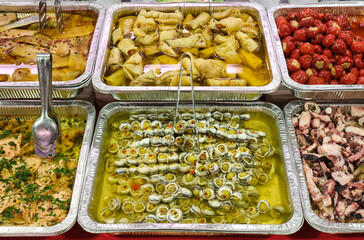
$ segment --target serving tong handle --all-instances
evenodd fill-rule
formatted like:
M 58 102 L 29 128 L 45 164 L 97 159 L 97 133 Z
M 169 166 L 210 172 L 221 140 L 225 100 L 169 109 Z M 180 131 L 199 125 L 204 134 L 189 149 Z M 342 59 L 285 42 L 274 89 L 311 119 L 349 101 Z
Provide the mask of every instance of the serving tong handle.
M 59 35 L 63 30 L 64 26 L 64 22 L 62 9 L 60 0 L 54 0 L 54 4 L 55 10 L 56 19 L 58 31 Z
M 51 54 L 47 53 L 46 54 L 42 54 L 38 53 L 36 57 L 37 63 L 39 80 L 40 88 L 41 103 L 42 109 L 42 114 L 47 116 L 50 114 L 49 113 L 53 112 L 52 93 L 52 69 L 52 58 Z
M 199 135 L 198 136 L 197 125 L 197 120 L 195 106 L 195 102 L 194 97 L 195 97 L 194 93 L 193 76 L 193 57 L 188 53 L 183 53 L 180 59 L 180 66 L 179 79 L 177 95 L 176 106 L 173 124 L 170 139 L 172 140 L 173 133 L 176 123 L 178 115 L 178 113 L 180 98 L 181 87 L 182 75 L 183 69 L 182 62 L 184 58 L 189 58 L 190 62 L 190 72 L 191 92 L 191 96 L 193 111 L 193 118 L 195 122 L 195 133 L 197 148 L 198 152 L 200 152 Z
M 54 6 L 56 18 L 57 27 L 59 35 L 63 30 L 64 26 L 64 22 L 62 9 L 60 0 L 54 0 Z M 46 0 L 40 0 L 39 3 L 38 13 L 39 15 L 39 31 L 42 31 L 46 25 L 47 21 L 47 15 L 46 17 L 47 7 Z
M 47 8 L 46 0 L 40 0 L 39 3 L 38 13 L 39 17 L 39 31 L 41 32 L 44 28 L 46 25 L 47 18 L 46 15 L 46 10 L 47 12 L 46 8 Z

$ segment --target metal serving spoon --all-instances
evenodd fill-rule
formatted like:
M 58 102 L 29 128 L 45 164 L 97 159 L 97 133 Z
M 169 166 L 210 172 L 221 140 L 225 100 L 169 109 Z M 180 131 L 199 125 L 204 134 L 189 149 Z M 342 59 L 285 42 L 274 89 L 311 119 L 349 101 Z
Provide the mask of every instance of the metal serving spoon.
M 52 97 L 52 57 L 50 53 L 38 53 L 36 58 L 37 60 L 38 75 L 40 87 L 40 97 L 41 101 L 42 111 L 41 117 L 37 119 L 34 123 L 32 128 L 32 132 L 36 155 L 40 157 L 53 157 L 56 153 L 56 149 L 57 139 L 60 133 L 60 123 L 59 118 L 53 110 Z

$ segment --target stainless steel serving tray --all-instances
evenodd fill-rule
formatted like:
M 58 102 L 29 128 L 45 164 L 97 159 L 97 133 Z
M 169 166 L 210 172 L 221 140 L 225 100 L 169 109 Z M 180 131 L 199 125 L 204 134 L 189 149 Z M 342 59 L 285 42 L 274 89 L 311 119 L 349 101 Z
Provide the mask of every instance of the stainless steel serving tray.
M 286 62 L 278 32 L 275 20 L 278 16 L 287 15 L 293 11 L 298 11 L 310 8 L 320 12 L 330 12 L 334 14 L 344 14 L 350 16 L 359 16 L 364 15 L 364 2 L 354 2 L 315 3 L 310 3 L 310 5 L 304 4 L 282 4 L 271 7 L 267 10 L 269 21 L 272 41 L 276 48 L 276 52 L 283 78 L 283 82 L 287 87 L 291 89 L 293 93 L 297 98 L 304 99 L 364 99 L 364 85 L 306 85 L 298 83 L 291 79 L 288 73 Z
M 273 131 L 276 131 L 275 137 L 278 151 L 281 158 L 283 176 L 286 183 L 286 187 L 288 198 L 292 213 L 291 218 L 286 222 L 278 225 L 260 224 L 191 224 L 169 223 L 153 223 L 107 224 L 97 222 L 93 217 L 92 212 L 95 207 L 95 191 L 96 186 L 101 180 L 104 160 L 101 156 L 106 128 L 112 120 L 124 113 L 127 115 L 134 114 L 134 112 L 153 113 L 163 112 L 175 109 L 175 103 L 167 102 L 163 102 L 154 104 L 148 103 L 135 103 L 115 102 L 107 105 L 100 112 L 97 123 L 90 154 L 87 175 L 84 184 L 81 203 L 78 218 L 78 222 L 86 231 L 94 233 L 117 233 L 121 234 L 156 235 L 205 235 L 248 234 L 291 234 L 299 230 L 303 223 L 303 216 L 298 193 L 296 175 L 290 153 L 287 138 L 284 119 L 282 111 L 276 106 L 272 104 L 260 102 L 250 103 L 220 103 L 222 102 L 198 104 L 196 106 L 196 111 L 202 110 L 206 111 L 225 110 L 243 112 L 249 111 L 266 114 L 273 119 L 272 126 Z M 191 110 L 191 105 L 185 104 L 181 104 L 179 109 L 187 110 Z
M 71 202 L 69 211 L 65 219 L 61 222 L 53 226 L 42 227 L 24 226 L 0 226 L 0 236 L 4 237 L 5 236 L 50 236 L 62 234 L 70 229 L 76 221 L 78 206 L 81 194 L 81 190 L 85 172 L 85 167 L 87 162 L 87 158 L 92 138 L 96 115 L 96 111 L 92 104 L 85 101 L 54 101 L 54 108 L 60 117 L 67 116 L 77 115 L 87 120 L 86 126 L 79 157 L 72 194 Z M 39 117 L 41 113 L 41 106 L 39 101 L 2 101 L 0 104 L 0 118 L 5 117 L 5 118 L 14 117 L 21 119 L 35 119 Z
M 54 98 L 70 98 L 76 96 L 86 86 L 91 82 L 91 78 L 94 68 L 100 34 L 105 13 L 105 11 L 102 5 L 94 2 L 86 2 L 68 1 L 62 3 L 62 12 L 78 10 L 90 10 L 96 12 L 98 16 L 90 48 L 85 71 L 82 75 L 71 81 L 55 81 L 52 83 L 53 89 L 52 94 Z M 39 82 L 0 82 L 0 99 L 19 98 L 39 98 Z M 0 1 L 0 12 L 12 11 L 21 12 L 37 12 L 39 3 L 35 1 Z M 47 2 L 47 7 L 48 11 L 54 11 L 54 7 L 53 2 Z
M 302 160 L 300 154 L 295 132 L 292 121 L 292 117 L 296 114 L 302 112 L 304 109 L 304 101 L 297 100 L 289 103 L 285 106 L 284 111 L 289 140 L 292 153 L 298 175 L 300 192 L 302 205 L 305 219 L 311 226 L 320 231 L 330 233 L 345 233 L 364 232 L 364 223 L 333 223 L 321 218 L 313 211 L 311 203 L 310 196 L 307 186 L 306 179 L 303 169 Z M 340 106 L 344 112 L 350 111 L 350 107 L 356 105 L 364 105 L 363 101 L 359 104 L 350 103 L 340 104 L 333 102 L 325 101 L 321 101 L 316 103 L 323 109 L 328 106 L 336 107 Z
M 124 3 L 110 6 L 106 13 L 104 27 L 100 41 L 97 61 L 94 75 L 92 79 L 93 85 L 96 90 L 103 93 L 112 95 L 115 99 L 122 100 L 136 101 L 143 100 L 175 100 L 177 95 L 177 87 L 163 86 L 110 86 L 104 83 L 103 80 L 106 64 L 109 53 L 109 48 L 111 36 L 115 21 L 119 14 L 123 13 L 134 14 L 142 9 L 164 11 L 173 11 L 177 9 L 183 10 L 183 3 Z M 222 87 L 200 86 L 195 87 L 195 100 L 248 100 L 250 101 L 258 99 L 261 95 L 273 92 L 278 88 L 281 80 L 281 76 L 277 65 L 269 30 L 265 8 L 260 4 L 245 2 L 239 2 L 217 3 L 211 2 L 214 11 L 220 10 L 224 10 L 230 7 L 237 7 L 243 10 L 249 10 L 258 20 L 263 37 L 266 53 L 268 56 L 272 80 L 268 85 L 259 87 Z M 185 5 L 185 12 L 194 12 L 209 11 L 209 4 L 198 2 L 187 2 Z M 181 99 L 186 100 L 190 99 L 188 92 L 192 88 L 188 87 L 181 87 Z

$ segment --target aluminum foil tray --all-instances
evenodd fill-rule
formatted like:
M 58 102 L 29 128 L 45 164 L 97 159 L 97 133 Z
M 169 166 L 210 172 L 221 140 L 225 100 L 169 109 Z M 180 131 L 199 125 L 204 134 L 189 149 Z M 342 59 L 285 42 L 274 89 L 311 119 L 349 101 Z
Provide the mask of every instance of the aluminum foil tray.
M 11 236 L 52 236 L 61 234 L 69 230 L 73 226 L 76 221 L 78 207 L 81 194 L 81 190 L 84 177 L 86 162 L 92 138 L 96 115 L 96 111 L 92 104 L 85 101 L 54 101 L 54 108 L 60 117 L 78 114 L 81 117 L 87 120 L 85 131 L 78 161 L 78 164 L 72 194 L 72 198 L 69 211 L 66 218 L 58 224 L 51 226 L 44 227 L 22 226 L 0 226 L 0 237 Z M 15 101 L 2 101 L 0 104 L 0 118 L 4 117 L 8 118 L 11 117 L 15 117 L 26 120 L 33 119 L 37 119 L 41 113 L 41 108 L 40 101 L 23 101 L 17 100 Z
M 223 103 L 219 102 L 196 105 L 196 111 L 202 111 L 211 112 L 216 110 L 223 111 L 227 110 L 231 111 L 244 112 L 248 111 L 252 114 L 257 113 L 263 113 L 268 115 L 275 137 L 277 145 L 275 145 L 278 153 L 277 157 L 281 159 L 281 164 L 283 176 L 282 181 L 285 181 L 289 204 L 292 212 L 291 218 L 285 223 L 275 225 L 271 224 L 199 224 L 165 223 L 119 223 L 111 224 L 101 223 L 95 220 L 93 212 L 98 203 L 95 195 L 98 183 L 101 183 L 106 160 L 101 157 L 104 147 L 104 140 L 106 127 L 119 116 L 129 115 L 140 112 L 147 113 L 159 113 L 168 110 L 174 111 L 175 107 L 175 103 L 167 102 L 161 102 L 156 104 L 146 103 L 137 103 L 115 102 L 109 104 L 102 109 L 99 115 L 94 136 L 89 158 L 89 163 L 87 169 L 87 178 L 85 179 L 78 218 L 78 222 L 86 231 L 94 233 L 108 233 L 142 235 L 213 235 L 246 234 L 291 234 L 299 230 L 303 223 L 303 215 L 300 203 L 299 194 L 297 187 L 297 179 L 288 144 L 284 118 L 281 110 L 276 106 L 272 104 L 259 102 L 251 103 Z M 190 110 L 192 105 L 181 104 L 179 110 Z
M 303 10 L 307 8 L 313 9 L 319 12 L 330 12 L 336 15 L 339 14 L 343 14 L 349 16 L 360 16 L 364 15 L 364 1 L 352 2 L 319 3 L 310 3 L 310 5 L 304 4 L 282 4 L 271 7 L 267 10 L 272 40 L 275 47 L 277 57 L 283 77 L 283 83 L 292 90 L 293 94 L 298 98 L 303 99 L 319 99 L 323 100 L 336 99 L 364 99 L 364 85 L 308 85 L 300 84 L 291 79 L 288 73 L 286 62 L 278 32 L 277 27 L 274 20 L 279 16 L 283 15 L 284 16 L 288 15 L 290 12 Z
M 135 14 L 143 9 L 150 10 L 167 11 L 169 12 L 178 9 L 183 10 L 183 3 L 123 3 L 109 7 L 106 13 L 104 27 L 100 40 L 98 56 L 94 75 L 92 80 L 94 88 L 98 91 L 107 94 L 111 94 L 115 99 L 120 100 L 136 101 L 153 100 L 175 100 L 177 96 L 177 87 L 163 86 L 109 86 L 103 82 L 103 78 L 109 51 L 109 46 L 114 23 L 118 16 L 122 14 Z M 263 94 L 267 94 L 276 90 L 279 86 L 281 80 L 281 76 L 276 61 L 273 46 L 271 40 L 265 9 L 262 5 L 254 3 L 244 2 L 214 3 L 212 1 L 211 5 L 214 11 L 224 10 L 231 7 L 237 7 L 243 10 L 249 10 L 257 19 L 259 23 L 265 45 L 266 54 L 268 55 L 270 68 L 272 79 L 270 83 L 264 86 L 258 87 L 222 87 L 200 86 L 195 87 L 195 100 L 246 100 L 251 101 L 256 100 Z M 185 3 L 185 12 L 200 12 L 205 11 L 209 12 L 209 3 L 196 2 L 192 3 Z M 191 88 L 189 87 L 181 87 L 181 100 L 189 100 L 191 96 L 187 93 Z
M 311 226 L 320 231 L 330 233 L 345 233 L 364 232 L 364 223 L 333 223 L 319 217 L 314 211 L 311 204 L 310 195 L 308 191 L 305 174 L 304 174 L 302 162 L 297 141 L 295 132 L 292 121 L 292 117 L 296 114 L 302 112 L 304 109 L 304 101 L 297 100 L 289 103 L 285 106 L 284 111 L 289 140 L 291 149 L 293 156 L 293 160 L 295 163 L 298 176 L 301 199 L 302 205 L 304 212 L 304 216 L 306 220 Z M 363 105 L 364 103 L 359 104 L 347 103 L 343 104 L 339 104 L 334 102 L 325 101 L 317 102 L 321 109 L 329 106 L 336 107 L 340 106 L 344 112 L 350 111 L 350 107 L 356 105 Z
M 63 12 L 79 10 L 91 10 L 98 14 L 98 16 L 90 48 L 85 71 L 82 75 L 71 81 L 56 81 L 52 82 L 53 90 L 52 94 L 53 98 L 70 98 L 75 96 L 80 93 L 82 89 L 88 85 L 91 81 L 91 77 L 94 69 L 95 62 L 100 34 L 105 13 L 103 6 L 97 3 L 91 2 L 85 2 L 67 1 L 62 3 L 62 8 Z M 36 99 L 40 99 L 39 88 L 39 82 L 0 82 L 0 99 L 20 99 L 18 98 Z M 37 12 L 38 8 L 38 2 L 34 1 L 15 1 L 11 2 L 7 1 L 0 1 L 0 12 L 8 11 L 19 12 Z M 47 11 L 54 11 L 54 7 L 53 2 L 47 2 Z

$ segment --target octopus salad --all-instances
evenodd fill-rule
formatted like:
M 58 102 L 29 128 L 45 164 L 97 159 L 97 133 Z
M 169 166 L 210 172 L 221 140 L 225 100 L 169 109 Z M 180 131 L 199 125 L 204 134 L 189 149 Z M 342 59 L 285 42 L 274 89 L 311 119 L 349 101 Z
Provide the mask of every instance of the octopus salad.
M 114 86 L 176 86 L 178 83 L 180 55 L 187 52 L 193 56 L 192 73 L 193 81 L 196 86 L 262 86 L 268 84 L 270 80 L 270 74 L 263 44 L 263 38 L 260 31 L 258 22 L 252 15 L 237 8 L 229 8 L 224 11 L 216 12 L 211 15 L 207 12 L 197 13 L 182 13 L 179 9 L 173 12 L 149 11 L 143 9 L 135 16 L 121 16 L 117 20 L 111 36 L 110 49 L 104 76 L 106 84 Z M 186 58 L 182 63 L 183 69 L 182 85 L 190 85 L 190 60 Z
M 329 106 L 323 109 L 313 102 L 305 102 L 303 111 L 292 119 L 295 129 L 298 143 L 302 159 L 303 167 L 312 204 L 314 210 L 318 216 L 331 222 L 364 222 L 364 130 L 364 106 L 352 106 L 350 111 L 345 111 L 340 107 L 333 107 Z
M 104 146 L 105 173 L 98 200 L 97 219 L 103 223 L 140 223 L 144 222 L 159 223 L 242 223 L 279 224 L 288 220 L 291 213 L 285 190 L 280 184 L 285 184 L 278 175 L 282 174 L 277 157 L 276 149 L 272 146 L 270 132 L 263 132 L 261 127 L 250 128 L 254 123 L 250 119 L 250 114 L 244 114 L 216 111 L 211 113 L 197 113 L 197 122 L 193 118 L 193 114 L 186 112 L 180 114 L 181 120 L 173 126 L 173 114 L 168 113 L 154 114 L 132 114 L 124 120 L 117 118 L 109 126 L 110 132 Z M 200 148 L 197 147 L 196 129 L 197 129 Z M 269 130 L 269 126 L 263 129 Z

